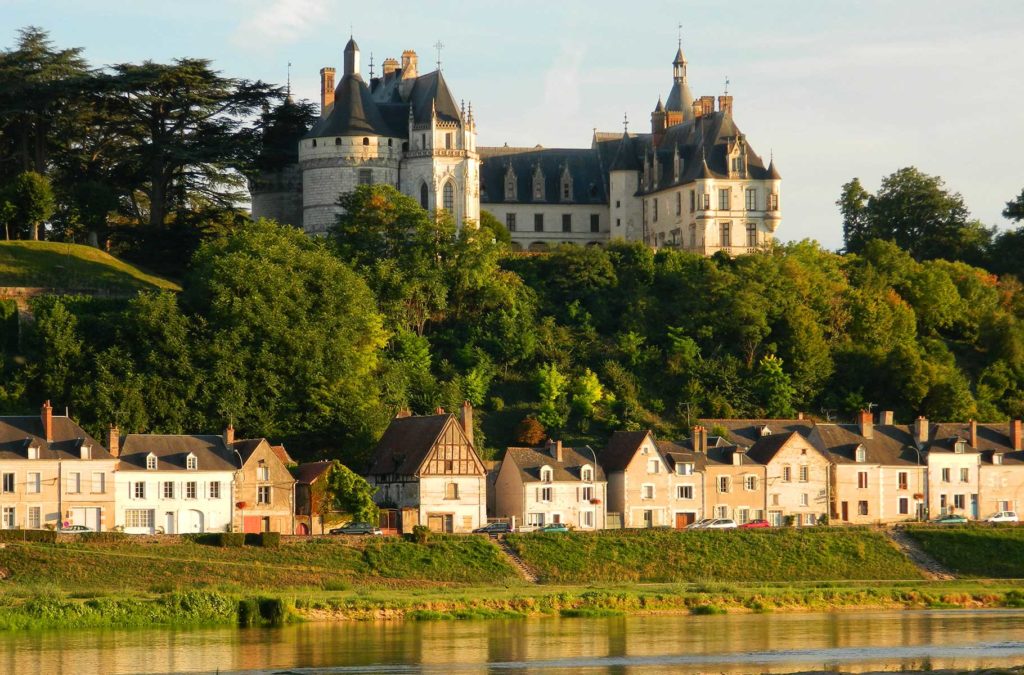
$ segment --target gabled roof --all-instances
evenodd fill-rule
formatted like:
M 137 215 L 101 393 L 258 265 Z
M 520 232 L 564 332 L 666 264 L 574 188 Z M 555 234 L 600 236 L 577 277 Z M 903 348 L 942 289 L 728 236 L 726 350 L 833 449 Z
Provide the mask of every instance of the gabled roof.
M 289 455 L 284 445 L 272 445 L 271 448 L 272 452 L 277 456 L 280 461 L 287 466 L 293 465 L 296 463 L 293 458 Z
M 465 439 L 461 424 L 453 414 L 446 413 L 437 415 L 397 417 L 392 420 L 373 451 L 370 463 L 369 475 L 394 475 L 415 476 L 442 434 L 451 423 Z M 473 446 L 466 438 L 467 445 Z
M 783 432 L 785 433 L 772 434 L 760 437 L 748 451 L 747 456 L 752 460 L 761 464 L 767 464 L 772 461 L 778 452 L 790 442 L 794 437 L 803 438 L 795 431 Z
M 482 147 L 477 149 L 482 161 L 480 169 L 481 203 L 564 204 L 607 204 L 605 175 L 602 171 L 598 154 L 591 148 L 556 149 L 540 148 L 524 148 L 512 151 L 507 148 Z M 510 167 L 516 178 L 516 198 L 510 201 L 505 199 L 505 179 Z M 544 178 L 544 192 L 542 200 L 533 199 L 533 179 L 538 166 Z M 571 178 L 572 190 L 570 200 L 563 200 L 561 186 L 563 173 L 567 170 Z
M 580 481 L 582 466 L 594 466 L 594 461 L 589 446 L 583 446 L 587 449 L 563 447 L 563 461 L 559 462 L 547 452 L 546 448 L 511 447 L 507 449 L 503 461 L 503 466 L 507 463 L 519 470 L 523 482 L 540 482 L 540 472 L 542 467 L 547 466 L 552 468 L 552 481 Z M 605 472 L 599 462 L 595 471 L 595 481 L 606 481 Z
M 598 458 L 604 469 L 609 472 L 624 471 L 644 442 L 653 433 L 649 430 L 642 431 L 615 431 L 610 438 L 606 447 L 599 453 Z
M 233 471 L 240 468 L 239 458 L 234 450 L 227 448 L 222 437 L 218 435 L 171 435 L 149 434 L 129 434 L 122 441 L 118 470 L 123 471 L 146 471 L 146 459 L 151 453 L 158 458 L 157 471 L 183 471 L 187 469 L 186 459 L 190 453 L 196 456 L 198 464 L 198 471 Z
M 814 424 L 811 420 L 797 419 L 764 419 L 748 418 L 746 419 L 702 419 L 698 422 L 710 432 L 713 427 L 720 427 L 726 430 L 727 434 L 726 442 L 750 448 L 763 437 L 762 431 L 766 428 L 772 434 L 777 434 L 797 431 L 807 437 Z
M 336 87 L 334 104 L 329 114 L 318 121 L 303 138 L 314 138 L 335 136 L 368 135 L 403 137 L 408 134 L 395 134 L 387 123 L 372 96 L 368 87 L 359 74 L 346 74 Z
M 27 459 L 29 446 L 39 447 L 39 459 L 50 460 L 80 459 L 81 446 L 90 446 L 92 459 L 113 459 L 108 451 L 77 424 L 67 416 L 52 415 L 52 441 L 46 442 L 42 421 L 39 415 L 31 416 L 0 416 L 0 459 Z
M 873 425 L 872 438 L 863 437 L 857 424 L 843 424 L 817 423 L 808 438 L 818 449 L 827 453 L 836 464 L 856 463 L 856 451 L 859 446 L 865 449 L 865 464 L 890 465 L 916 465 L 919 457 L 910 428 L 905 425 Z
M 311 484 L 322 476 L 329 470 L 334 463 L 332 460 L 325 460 L 314 462 L 301 464 L 294 468 L 293 473 L 297 483 L 305 484 L 307 485 Z

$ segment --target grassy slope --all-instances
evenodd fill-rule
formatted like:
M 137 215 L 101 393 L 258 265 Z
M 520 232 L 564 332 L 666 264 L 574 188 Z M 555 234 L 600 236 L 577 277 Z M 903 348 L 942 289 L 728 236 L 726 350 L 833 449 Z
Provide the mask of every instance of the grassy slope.
M 844 580 L 869 579 L 921 579 L 920 573 L 881 533 L 864 530 L 813 530 L 673 532 L 669 531 L 539 534 L 512 535 L 509 540 L 526 562 L 540 573 L 544 581 L 554 583 L 576 583 L 622 581 L 651 582 Z
M 297 588 L 340 589 L 351 585 L 400 586 L 414 582 L 459 582 L 501 584 L 518 579 L 518 575 L 493 543 L 482 537 L 441 539 L 422 546 L 394 539 L 348 542 L 323 541 L 287 545 L 275 550 L 257 547 L 221 548 L 187 542 L 179 544 L 9 544 L 0 551 L 0 566 L 8 572 L 5 589 L 33 591 L 39 588 L 67 592 L 109 592 L 126 591 L 159 592 L 195 587 L 221 587 L 252 591 Z
M 930 527 L 908 528 L 908 534 L 916 540 L 927 553 L 943 564 L 961 575 L 989 578 L 1024 578 L 1024 527 L 990 527 L 965 526 L 961 527 Z
M 98 289 L 114 291 L 131 291 L 147 289 L 181 290 L 175 283 L 159 277 L 147 274 L 137 268 L 95 248 L 82 245 L 43 241 L 0 241 L 0 286 L 15 286 L 46 287 L 75 290 L 82 289 Z

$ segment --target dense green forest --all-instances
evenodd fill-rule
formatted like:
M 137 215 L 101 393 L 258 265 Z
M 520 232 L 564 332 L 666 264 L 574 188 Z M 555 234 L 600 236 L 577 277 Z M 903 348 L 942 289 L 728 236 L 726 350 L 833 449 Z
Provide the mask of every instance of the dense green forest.
M 513 254 L 504 227 L 486 215 L 478 227 L 459 227 L 444 213 L 428 213 L 389 186 L 364 187 L 339 198 L 344 211 L 330 237 L 319 239 L 271 222 L 252 222 L 235 207 L 245 174 L 275 161 L 273 129 L 283 113 L 300 126 L 313 109 L 304 103 L 270 107 L 283 93 L 271 86 L 222 77 L 201 59 L 90 68 L 77 50 L 56 50 L 39 29 L 24 29 L 15 48 L 0 53 L 0 216 L 7 238 L 44 237 L 100 245 L 181 281 L 182 292 L 146 292 L 131 298 L 45 297 L 34 300 L 31 320 L 19 322 L 12 303 L 0 304 L 0 345 L 3 349 L 0 412 L 34 411 L 44 398 L 65 406 L 94 434 L 116 422 L 124 432 L 212 432 L 232 421 L 240 433 L 283 439 L 300 459 L 332 455 L 357 465 L 399 407 L 422 413 L 471 401 L 478 410 L 478 445 L 490 454 L 514 442 L 536 442 L 549 435 L 602 445 L 612 429 L 652 427 L 667 438 L 684 435 L 697 417 L 788 416 L 798 411 L 840 420 L 871 404 L 895 410 L 898 419 L 997 420 L 1024 415 L 1024 236 L 1021 229 L 999 232 L 972 220 L 961 197 L 913 167 L 896 171 L 871 195 L 854 179 L 837 192 L 847 246 L 841 255 L 807 240 L 732 259 L 616 242 L 605 248 L 564 247 L 544 255 Z M 1012 221 L 1024 218 L 1024 191 L 1003 212 Z

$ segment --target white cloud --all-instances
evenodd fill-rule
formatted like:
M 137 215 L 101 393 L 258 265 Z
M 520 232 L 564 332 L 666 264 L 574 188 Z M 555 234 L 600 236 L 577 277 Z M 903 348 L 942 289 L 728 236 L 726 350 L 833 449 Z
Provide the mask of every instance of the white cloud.
M 268 0 L 259 4 L 258 8 L 241 21 L 231 38 L 234 44 L 260 50 L 269 44 L 286 44 L 299 40 L 327 14 L 326 3 L 321 0 Z M 252 6 L 246 3 L 246 7 Z

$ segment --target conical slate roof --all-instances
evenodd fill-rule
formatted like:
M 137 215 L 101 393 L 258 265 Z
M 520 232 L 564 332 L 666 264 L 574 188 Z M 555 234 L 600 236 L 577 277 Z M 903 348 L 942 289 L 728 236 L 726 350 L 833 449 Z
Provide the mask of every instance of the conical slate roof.
M 662 101 L 660 95 L 656 107 L 653 112 L 658 113 L 665 112 L 666 108 Z
M 627 132 L 624 132 L 623 136 L 611 165 L 608 171 L 639 171 L 641 167 L 638 160 L 634 142 Z
M 413 108 L 414 122 L 430 122 L 432 111 L 436 111 L 439 120 L 450 122 L 461 122 L 460 110 L 440 71 L 435 71 L 417 78 L 410 96 L 410 103 Z
M 692 108 L 693 102 L 693 98 L 688 85 L 685 79 L 675 81 L 665 104 L 665 108 L 670 111 L 678 111 L 682 112 L 684 121 L 694 118 Z
M 344 75 L 336 90 L 334 104 L 329 116 L 321 119 L 304 138 L 312 138 L 330 136 L 365 135 L 395 136 L 372 98 L 369 88 L 358 74 Z
M 776 180 L 781 180 L 781 176 L 776 168 L 773 159 L 770 162 L 768 169 L 768 178 Z

